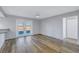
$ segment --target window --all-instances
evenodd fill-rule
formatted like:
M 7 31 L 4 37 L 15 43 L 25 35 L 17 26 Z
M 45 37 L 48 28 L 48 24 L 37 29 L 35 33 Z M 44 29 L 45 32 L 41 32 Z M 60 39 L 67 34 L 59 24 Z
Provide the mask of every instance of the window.
M 78 39 L 78 16 L 73 16 L 69 17 L 63 18 L 63 38 L 69 38 Z
M 28 21 L 29 22 L 16 22 L 16 35 L 19 36 L 25 36 L 33 34 L 32 33 L 32 22 Z

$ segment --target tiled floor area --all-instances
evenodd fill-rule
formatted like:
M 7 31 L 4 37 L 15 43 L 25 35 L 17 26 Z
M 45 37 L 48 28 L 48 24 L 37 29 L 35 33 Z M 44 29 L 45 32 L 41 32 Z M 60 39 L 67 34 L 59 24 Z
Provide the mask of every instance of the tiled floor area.
M 63 53 L 67 52 L 68 53 L 73 52 L 71 53 L 75 52 L 79 52 L 79 45 L 71 43 L 64 41 L 64 42 L 60 40 L 53 38 L 42 35 L 32 35 L 34 36 L 21 37 L 16 39 L 6 40 L 3 46 L 4 47 L 2 47 L 0 52 L 5 53 L 12 53 L 10 52 L 15 53 Z

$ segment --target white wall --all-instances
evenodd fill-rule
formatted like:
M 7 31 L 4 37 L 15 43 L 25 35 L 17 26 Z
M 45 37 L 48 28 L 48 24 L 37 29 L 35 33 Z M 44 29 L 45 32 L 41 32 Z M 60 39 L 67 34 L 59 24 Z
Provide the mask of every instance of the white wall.
M 63 38 L 63 20 L 61 20 L 65 17 L 78 16 L 79 18 L 79 10 L 76 11 L 67 13 L 55 16 L 54 16 L 41 20 L 40 27 L 40 32 L 41 34 L 53 37 L 57 38 L 62 40 Z M 77 29 L 79 30 L 79 28 Z M 79 31 L 77 32 L 79 33 Z M 77 35 L 79 36 L 79 34 Z
M 16 19 L 11 17 L 7 17 L 1 20 L 0 21 L 0 26 L 1 24 L 0 29 L 8 29 L 9 28 L 10 29 L 9 34 L 8 32 L 6 38 L 9 39 L 7 38 L 12 38 L 16 37 L 16 33 L 15 35 L 16 31 L 15 33 L 16 29 Z
M 0 20 L 0 29 L 5 29 L 9 28 L 10 29 L 9 33 L 7 33 L 6 39 L 16 38 L 16 19 L 20 19 L 19 18 L 13 17 L 7 17 Z M 39 21 L 37 20 L 32 20 L 33 24 L 33 34 L 38 34 L 39 32 L 39 23 L 38 25 Z M 24 20 L 27 21 L 27 19 Z
M 60 17 L 55 18 L 57 17 L 53 17 L 53 18 L 45 20 L 41 20 L 40 28 L 41 27 L 40 29 L 42 30 L 40 32 L 41 34 L 53 37 L 60 39 L 62 39 L 62 20 L 57 19 Z
M 38 33 L 46 35 L 60 39 L 63 39 L 63 26 L 62 19 L 65 17 L 69 16 L 73 16 L 78 15 L 79 17 L 79 11 L 74 11 L 76 12 L 72 12 L 64 14 L 63 14 L 56 16 L 50 17 L 46 19 L 40 20 L 32 20 L 33 22 L 33 34 L 40 34 Z M 0 28 L 9 28 L 10 30 L 10 31 L 7 36 L 8 39 L 13 38 L 17 37 L 16 36 L 16 19 L 19 19 L 15 17 L 7 17 L 1 20 L 0 21 Z M 27 20 L 27 19 L 26 18 L 26 20 Z M 79 29 L 78 28 L 78 30 L 79 30 Z
M 39 29 L 40 23 L 40 21 L 38 20 L 33 20 L 33 34 L 39 34 L 40 28 Z

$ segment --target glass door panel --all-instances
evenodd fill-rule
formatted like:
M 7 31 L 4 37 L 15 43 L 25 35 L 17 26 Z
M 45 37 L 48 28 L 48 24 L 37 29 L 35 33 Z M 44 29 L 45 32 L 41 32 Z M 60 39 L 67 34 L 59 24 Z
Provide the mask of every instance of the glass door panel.
M 32 22 L 16 22 L 16 36 L 23 36 L 32 35 Z
M 24 24 L 21 22 L 17 22 L 16 25 L 16 36 L 24 36 Z
M 25 22 L 25 34 L 27 35 L 31 35 L 32 33 L 32 22 Z

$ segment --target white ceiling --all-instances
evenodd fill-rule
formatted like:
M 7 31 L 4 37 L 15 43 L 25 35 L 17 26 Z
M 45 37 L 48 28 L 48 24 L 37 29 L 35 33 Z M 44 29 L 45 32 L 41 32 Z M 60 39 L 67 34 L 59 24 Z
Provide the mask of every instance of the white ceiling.
M 32 18 L 36 18 L 36 14 L 40 14 L 40 17 L 38 18 L 46 18 L 52 16 L 58 15 L 64 13 L 74 11 L 79 9 L 79 7 L 77 6 L 4 6 L 2 7 L 5 13 L 9 15 L 13 15 L 18 16 Z

